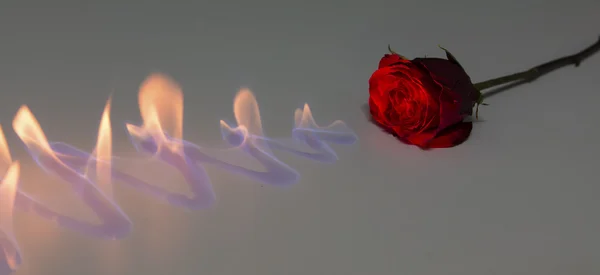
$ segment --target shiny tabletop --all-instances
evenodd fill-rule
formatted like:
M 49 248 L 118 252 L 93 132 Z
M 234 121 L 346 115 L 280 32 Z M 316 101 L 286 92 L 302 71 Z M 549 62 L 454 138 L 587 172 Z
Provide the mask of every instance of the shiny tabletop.
M 315 1 L 111 1 L 81 2 L 74 1 L 6 2 L 0 4 L 0 119 L 13 159 L 21 162 L 19 188 L 61 212 L 83 219 L 95 219 L 64 182 L 45 173 L 30 156 L 13 129 L 13 118 L 22 105 L 28 105 L 49 140 L 63 142 L 93 152 L 105 103 L 111 98 L 112 153 L 124 157 L 113 166 L 179 192 L 187 192 L 182 174 L 160 163 L 144 163 L 128 138 L 126 123 L 139 123 L 138 88 L 150 73 L 162 72 L 180 84 L 184 97 L 183 139 L 208 148 L 223 148 L 221 121 L 235 122 L 233 101 L 240 89 L 249 88 L 258 103 L 264 136 L 288 141 L 294 128 L 294 110 L 308 104 L 317 124 L 324 126 L 339 119 L 359 137 L 355 144 L 330 144 L 338 159 L 327 164 L 275 149 L 272 154 L 299 174 L 298 181 L 289 186 L 268 185 L 209 164 L 204 165 L 217 199 L 210 208 L 186 211 L 135 190 L 115 183 L 113 199 L 133 223 L 132 233 L 118 241 L 96 238 L 68 230 L 31 213 L 15 210 L 13 231 L 22 253 L 22 264 L 15 274 L 160 275 L 259 275 L 341 274 L 350 275 L 469 275 L 498 274 L 529 275 L 596 274 L 600 271 L 600 232 L 598 166 L 599 142 L 600 56 L 594 56 L 577 67 L 565 67 L 538 80 L 489 97 L 468 141 L 454 148 L 424 151 L 401 143 L 371 123 L 364 112 L 368 97 L 368 80 L 388 46 L 407 57 L 444 56 L 438 44 L 451 51 L 475 82 L 520 71 L 560 56 L 574 53 L 595 42 L 600 34 L 600 2 L 591 0 L 425 1 Z M 227 160 L 260 169 L 254 161 L 231 157 Z

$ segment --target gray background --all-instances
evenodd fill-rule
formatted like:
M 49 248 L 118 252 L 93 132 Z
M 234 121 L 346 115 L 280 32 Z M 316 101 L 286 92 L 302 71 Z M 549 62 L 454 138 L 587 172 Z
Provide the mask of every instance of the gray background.
M 333 165 L 323 165 L 286 154 L 277 154 L 304 176 L 299 184 L 287 189 L 264 186 L 209 167 L 219 201 L 214 208 L 190 213 L 162 204 L 129 189 L 116 187 L 117 199 L 135 223 L 135 232 L 128 239 L 111 243 L 59 229 L 34 216 L 17 212 L 15 227 L 26 260 L 18 274 L 236 274 L 401 274 L 405 275 L 456 274 L 598 274 L 600 267 L 597 167 L 599 148 L 598 116 L 600 56 L 594 56 L 576 69 L 570 67 L 488 99 L 491 105 L 481 109 L 482 122 L 476 123 L 470 140 L 457 148 L 425 152 L 399 143 L 369 123 L 361 110 L 368 97 L 368 79 L 388 45 L 407 57 L 443 56 L 438 43 L 452 51 L 476 82 L 510 73 L 580 50 L 595 42 L 600 31 L 600 2 L 593 0 L 553 1 L 399 1 L 236 1 L 95 1 L 4 1 L 0 6 L 0 119 L 7 133 L 13 155 L 25 163 L 22 188 L 51 200 L 64 200 L 56 182 L 46 180 L 27 155 L 9 125 L 19 105 L 27 104 L 38 118 L 49 138 L 92 149 L 103 105 L 112 92 L 114 133 L 119 155 L 131 152 L 121 122 L 138 120 L 137 87 L 147 74 L 158 70 L 169 74 L 182 84 L 185 95 L 185 137 L 192 142 L 212 144 L 219 141 L 218 119 L 232 119 L 232 99 L 240 86 L 249 86 L 258 98 L 267 135 L 275 137 L 289 137 L 294 109 L 308 101 L 318 122 L 324 124 L 340 118 L 356 131 L 361 142 L 353 146 L 335 146 L 341 160 Z

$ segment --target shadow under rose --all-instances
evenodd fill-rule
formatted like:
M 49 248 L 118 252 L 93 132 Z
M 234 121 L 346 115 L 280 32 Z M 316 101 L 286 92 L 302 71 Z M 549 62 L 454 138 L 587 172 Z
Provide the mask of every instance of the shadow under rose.
M 366 120 L 372 121 L 372 118 L 370 112 L 369 104 L 367 103 L 366 103 L 362 105 L 361 108 L 362 113 L 366 116 L 364 117 L 368 119 Z

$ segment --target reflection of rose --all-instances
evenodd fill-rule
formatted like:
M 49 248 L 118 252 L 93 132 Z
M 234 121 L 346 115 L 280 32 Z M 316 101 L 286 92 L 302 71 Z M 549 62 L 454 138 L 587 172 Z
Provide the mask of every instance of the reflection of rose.
M 472 123 L 462 121 L 472 114 L 472 110 L 480 95 L 473 85 L 469 77 L 459 64 L 450 60 L 435 58 L 417 58 L 411 61 L 396 54 L 387 54 L 381 59 L 378 69 L 374 72 L 369 81 L 369 106 L 372 119 L 381 127 L 387 131 L 392 133 L 405 143 L 416 145 L 424 149 L 429 148 L 436 148 L 453 147 L 465 141 L 468 137 L 472 129 Z

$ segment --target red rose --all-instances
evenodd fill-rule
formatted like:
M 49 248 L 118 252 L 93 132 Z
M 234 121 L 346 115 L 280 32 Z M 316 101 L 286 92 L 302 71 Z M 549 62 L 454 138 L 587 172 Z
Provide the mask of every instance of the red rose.
M 372 119 L 382 128 L 398 137 L 401 141 L 418 146 L 424 149 L 453 147 L 465 141 L 468 137 L 472 129 L 472 122 L 464 122 L 465 118 L 472 115 L 473 108 L 481 93 L 473 85 L 469 76 L 452 56 L 448 53 L 449 60 L 438 58 L 417 58 L 413 60 L 406 59 L 396 54 L 387 54 L 380 61 L 378 70 L 374 72 L 369 81 L 369 106 Z

